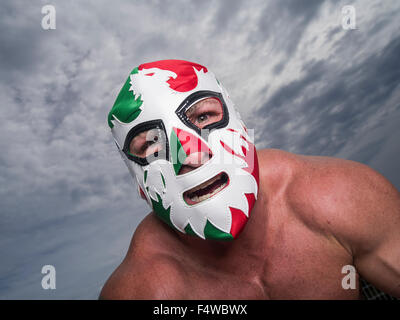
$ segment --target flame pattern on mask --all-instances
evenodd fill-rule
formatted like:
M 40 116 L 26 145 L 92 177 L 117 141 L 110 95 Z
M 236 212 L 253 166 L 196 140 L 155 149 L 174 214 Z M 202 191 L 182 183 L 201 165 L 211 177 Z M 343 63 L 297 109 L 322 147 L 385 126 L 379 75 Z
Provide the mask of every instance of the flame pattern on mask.
M 131 87 L 125 85 L 123 89 L 132 91 L 132 99 L 141 101 L 140 112 L 135 119 L 128 122 L 117 118 L 115 107 L 110 111 L 109 120 L 114 139 L 131 174 L 135 177 L 140 191 L 159 218 L 176 230 L 205 239 L 230 240 L 237 238 L 247 222 L 257 197 L 259 183 L 257 154 L 253 143 L 226 91 L 207 68 L 194 63 L 180 60 L 164 60 L 141 65 L 128 78 Z M 170 154 L 169 159 L 159 159 L 142 166 L 129 159 L 121 150 L 129 131 L 137 125 L 155 119 L 163 120 L 167 137 L 173 132 L 186 132 L 188 136 L 194 136 L 213 153 L 208 161 L 192 171 L 179 175 L 173 162 L 175 150 L 170 146 L 173 142 L 169 141 Z M 198 132 L 187 126 L 175 113 L 179 105 L 191 94 L 200 90 L 205 90 L 222 94 L 229 116 L 229 121 L 225 127 L 212 129 L 206 138 L 200 136 Z M 183 193 L 205 182 L 223 172 L 228 176 L 229 181 L 227 186 L 212 196 L 191 206 L 184 201 Z

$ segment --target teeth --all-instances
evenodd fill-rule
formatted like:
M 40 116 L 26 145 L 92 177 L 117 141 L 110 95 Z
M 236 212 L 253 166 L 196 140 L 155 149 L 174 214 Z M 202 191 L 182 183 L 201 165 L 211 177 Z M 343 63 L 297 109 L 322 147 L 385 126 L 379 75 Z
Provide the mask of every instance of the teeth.
M 197 203 L 205 200 L 209 198 L 220 191 L 226 186 L 227 182 L 224 183 L 213 191 L 212 193 L 206 194 L 199 197 L 197 196 L 196 195 L 190 198 L 191 200 L 192 201 Z M 198 188 L 195 189 L 198 190 Z
M 215 177 L 192 189 L 191 192 L 194 192 L 204 188 L 210 185 L 216 181 L 221 177 L 219 175 Z

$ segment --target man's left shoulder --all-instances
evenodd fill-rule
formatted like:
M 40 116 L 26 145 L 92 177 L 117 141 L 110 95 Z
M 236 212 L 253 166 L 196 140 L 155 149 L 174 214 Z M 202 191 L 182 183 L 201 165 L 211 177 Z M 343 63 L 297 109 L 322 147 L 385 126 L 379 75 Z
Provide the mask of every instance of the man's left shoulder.
M 308 225 L 343 239 L 350 239 L 354 242 L 361 242 L 371 237 L 371 233 L 376 233 L 377 225 L 383 230 L 388 230 L 395 224 L 400 224 L 400 195 L 394 186 L 382 175 L 368 166 L 354 161 L 325 157 L 313 157 L 301 156 L 301 163 L 295 173 L 287 193 L 288 202 L 300 218 Z
M 324 203 L 327 209 L 340 207 L 342 203 L 344 206 L 352 205 L 360 206 L 362 204 L 370 206 L 375 202 L 384 203 L 389 202 L 398 198 L 398 192 L 388 179 L 375 170 L 368 166 L 358 162 L 336 158 L 325 157 L 299 156 L 300 161 L 297 170 L 293 176 L 293 184 L 294 188 L 298 188 L 297 192 L 302 191 L 304 197 L 308 198 L 314 203 L 319 204 Z
M 259 170 L 261 189 L 266 190 L 266 191 L 270 197 L 272 193 L 277 193 L 278 188 L 280 190 L 284 189 L 291 178 L 293 172 L 298 165 L 300 157 L 297 155 L 283 150 L 275 149 L 262 149 L 257 151 L 259 166 Z

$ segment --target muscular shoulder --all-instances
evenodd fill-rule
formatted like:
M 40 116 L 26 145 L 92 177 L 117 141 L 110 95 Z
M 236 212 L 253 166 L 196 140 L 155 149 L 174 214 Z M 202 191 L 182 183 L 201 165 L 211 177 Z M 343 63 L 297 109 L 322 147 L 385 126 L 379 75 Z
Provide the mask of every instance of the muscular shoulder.
M 300 157 L 295 154 L 281 150 L 275 149 L 262 149 L 257 152 L 259 164 L 260 186 L 268 198 L 274 197 L 282 193 L 284 193 L 288 185 L 292 179 L 292 174 L 298 166 Z
M 378 245 L 386 234 L 391 234 L 391 229 L 400 223 L 400 200 L 399 193 L 389 181 L 380 174 L 371 168 L 358 162 L 326 157 L 319 157 L 297 156 L 298 160 L 289 185 L 287 189 L 287 196 L 288 202 L 303 221 L 311 227 L 333 235 L 351 252 Z
M 100 295 L 100 299 L 178 299 L 182 297 L 184 290 L 181 265 L 177 259 L 169 253 L 175 240 L 171 234 L 153 214 L 149 214 L 138 226 L 134 234 L 126 256 L 123 261 L 115 271 L 111 275 L 104 286 Z

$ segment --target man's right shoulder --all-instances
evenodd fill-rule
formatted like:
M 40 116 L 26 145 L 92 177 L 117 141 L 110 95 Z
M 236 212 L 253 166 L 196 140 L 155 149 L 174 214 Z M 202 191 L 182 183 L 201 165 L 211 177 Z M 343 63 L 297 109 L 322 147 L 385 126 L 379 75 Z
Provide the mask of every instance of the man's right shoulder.
M 100 299 L 179 299 L 183 297 L 184 289 L 182 276 L 183 272 L 181 264 L 177 258 L 170 253 L 175 251 L 173 247 L 175 240 L 173 235 L 152 212 L 141 222 L 135 231 L 127 253 L 123 261 L 111 275 L 105 284 L 100 295 Z

